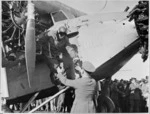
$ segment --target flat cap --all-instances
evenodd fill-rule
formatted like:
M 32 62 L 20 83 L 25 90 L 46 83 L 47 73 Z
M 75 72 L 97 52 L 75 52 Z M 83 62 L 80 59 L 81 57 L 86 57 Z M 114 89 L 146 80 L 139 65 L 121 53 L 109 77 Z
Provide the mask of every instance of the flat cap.
M 92 63 L 88 61 L 84 61 L 82 65 L 83 69 L 88 72 L 94 72 L 96 69 Z

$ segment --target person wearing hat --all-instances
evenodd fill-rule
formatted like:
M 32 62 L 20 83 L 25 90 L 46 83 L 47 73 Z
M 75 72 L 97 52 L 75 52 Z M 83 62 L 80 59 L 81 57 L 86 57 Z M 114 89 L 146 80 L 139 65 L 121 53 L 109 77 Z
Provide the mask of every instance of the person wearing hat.
M 67 36 L 67 28 L 64 26 L 62 26 L 58 29 L 57 34 L 57 44 L 56 45 L 59 51 L 64 53 L 68 52 L 66 50 L 66 46 L 70 44 L 69 41 L 68 37 Z
M 62 83 L 67 86 L 75 88 L 75 99 L 73 103 L 73 105 L 71 109 L 71 113 L 95 113 L 96 111 L 95 105 L 93 99 L 94 101 L 94 97 L 96 89 L 96 83 L 95 79 L 93 79 L 90 75 L 91 73 L 95 71 L 95 67 L 90 62 L 86 61 L 84 63 L 83 61 L 82 68 L 78 66 L 77 66 L 74 68 L 80 72 L 82 77 L 74 80 L 67 79 L 65 76 L 65 74 L 60 73 L 59 72 L 57 76 Z
M 38 40 L 39 46 L 41 46 L 43 58 L 44 58 L 45 62 L 50 69 L 51 73 L 50 76 L 53 76 L 54 74 L 55 71 L 56 73 L 56 68 L 54 68 L 54 64 L 56 64 L 52 61 L 54 60 L 58 62 L 58 63 L 63 62 L 64 66 L 64 67 L 66 70 L 66 71 L 68 78 L 73 79 L 74 79 L 75 75 L 74 77 L 74 71 L 72 59 L 69 56 L 66 49 L 66 46 L 70 44 L 69 41 L 68 37 L 67 36 L 67 28 L 64 26 L 60 26 L 57 31 L 55 30 L 51 30 L 44 33 L 45 34 L 41 36 Z
M 59 52 L 61 52 L 62 56 L 62 61 L 64 65 L 64 68 L 66 72 L 67 78 L 71 79 L 75 79 L 75 74 L 74 76 L 75 72 L 75 71 L 72 59 L 69 55 L 66 48 L 69 44 L 70 46 L 69 40 L 67 36 L 67 28 L 65 26 L 61 26 L 61 28 L 60 26 L 57 32 L 57 41 L 58 41 L 56 45 Z

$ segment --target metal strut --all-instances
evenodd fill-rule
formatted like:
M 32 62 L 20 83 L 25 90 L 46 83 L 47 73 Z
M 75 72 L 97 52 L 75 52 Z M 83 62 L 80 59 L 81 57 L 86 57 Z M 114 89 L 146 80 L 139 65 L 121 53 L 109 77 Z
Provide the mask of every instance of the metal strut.
M 32 110 L 27 113 L 31 113 L 35 111 L 47 103 L 52 100 L 56 97 L 64 92 L 70 88 L 71 87 L 67 87 L 65 88 L 54 95 L 48 99 L 38 106 L 36 107 Z
M 39 94 L 39 92 L 38 92 L 34 94 L 33 97 L 30 98 L 30 99 L 24 107 L 20 112 L 20 113 L 24 113 L 29 106 L 35 99 Z

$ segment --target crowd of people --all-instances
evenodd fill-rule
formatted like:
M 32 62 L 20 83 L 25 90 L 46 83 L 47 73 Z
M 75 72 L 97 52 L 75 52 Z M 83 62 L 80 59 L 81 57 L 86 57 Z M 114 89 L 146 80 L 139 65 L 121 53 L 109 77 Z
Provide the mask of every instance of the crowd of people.
M 115 79 L 115 80 L 111 82 L 110 87 L 110 97 L 113 101 L 116 107 L 115 110 L 115 112 L 148 112 L 149 102 L 149 90 L 148 77 L 147 75 L 145 79 L 137 80 L 136 78 L 132 78 L 129 80 L 123 80 L 123 79 L 119 81 L 120 80 Z

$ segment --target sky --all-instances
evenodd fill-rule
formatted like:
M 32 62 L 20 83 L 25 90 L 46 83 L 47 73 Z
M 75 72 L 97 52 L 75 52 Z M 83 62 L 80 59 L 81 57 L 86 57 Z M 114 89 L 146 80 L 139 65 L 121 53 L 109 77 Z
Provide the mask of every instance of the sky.
M 145 78 L 145 76 L 149 76 L 149 57 L 148 60 L 145 62 L 144 63 L 142 59 L 141 58 L 141 53 L 140 55 L 139 53 L 135 55 L 121 70 L 120 68 L 120 71 L 116 73 L 113 77 L 113 79 L 123 79 L 127 80 L 131 78 L 131 77 L 135 77 L 139 80 L 143 78 Z
M 111 12 L 124 11 L 127 6 L 131 7 L 130 8 L 129 11 L 137 4 L 138 4 L 137 0 L 104 0 L 61 0 L 61 2 L 67 5 L 84 12 L 88 14 L 94 13 L 98 13 Z M 135 77 L 140 80 L 140 79 L 145 78 L 146 75 L 150 76 L 149 75 L 149 58 L 144 64 L 141 58 L 141 54 L 136 54 L 122 69 L 113 76 L 113 80 L 114 78 L 121 79 L 125 79 L 127 80 L 131 78 L 131 77 Z

